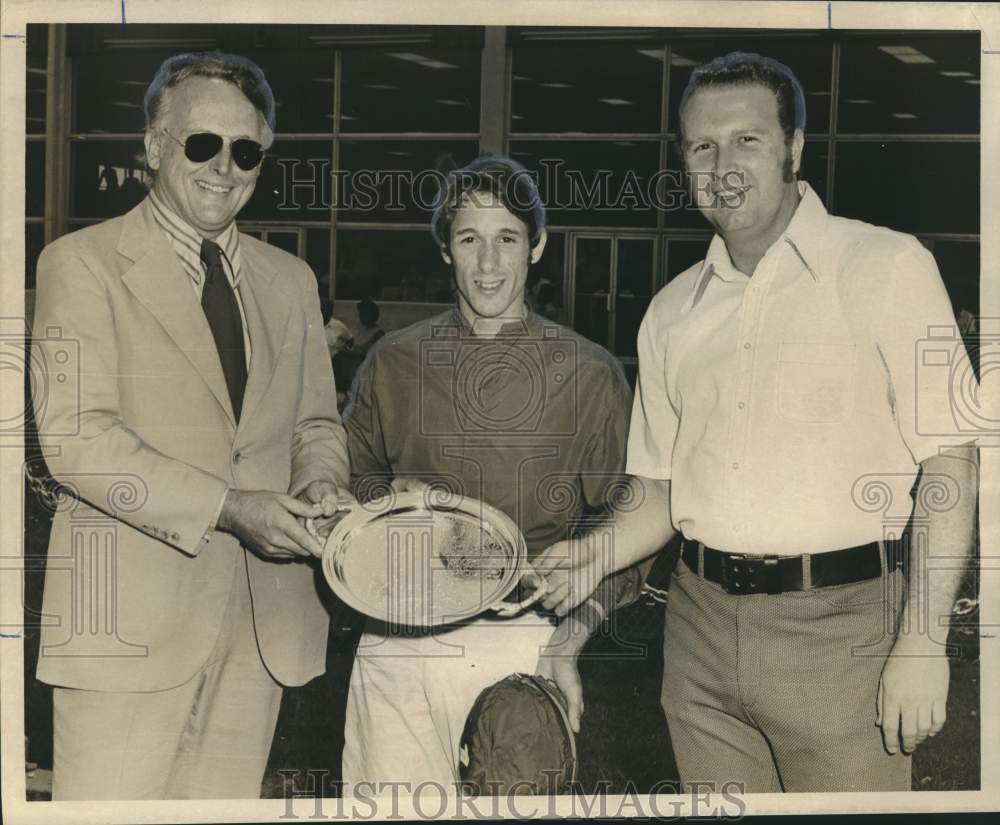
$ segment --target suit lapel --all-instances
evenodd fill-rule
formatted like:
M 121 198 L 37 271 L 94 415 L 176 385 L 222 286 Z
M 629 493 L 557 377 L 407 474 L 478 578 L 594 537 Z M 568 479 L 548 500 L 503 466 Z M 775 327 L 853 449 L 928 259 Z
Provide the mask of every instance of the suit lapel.
M 242 274 L 239 290 L 246 317 L 252 352 L 249 372 L 241 417 L 241 422 L 247 420 L 252 415 L 264 396 L 273 376 L 283 344 L 291 306 L 290 296 L 282 287 L 281 279 L 275 279 L 276 271 L 272 263 L 251 242 L 241 237 Z
M 134 263 L 123 275 L 123 282 L 136 298 L 156 319 L 206 383 L 235 428 L 235 419 L 214 339 L 196 295 L 170 243 L 158 226 L 145 202 L 126 215 L 118 252 Z

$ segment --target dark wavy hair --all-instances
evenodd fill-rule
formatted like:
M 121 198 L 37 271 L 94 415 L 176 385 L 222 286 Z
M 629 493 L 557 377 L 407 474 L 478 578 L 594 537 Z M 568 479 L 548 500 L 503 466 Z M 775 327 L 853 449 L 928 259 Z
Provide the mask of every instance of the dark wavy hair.
M 805 97 L 802 86 L 792 71 L 785 65 L 771 58 L 752 53 L 733 52 L 695 68 L 682 94 L 678 111 L 682 112 L 689 97 L 700 88 L 759 84 L 768 88 L 774 93 L 777 100 L 779 122 L 787 140 L 791 140 L 795 130 L 805 131 L 806 123 Z
M 460 208 L 466 195 L 475 192 L 493 195 L 497 201 L 527 226 L 531 247 L 535 246 L 545 226 L 545 211 L 534 178 L 521 164 L 507 157 L 487 155 L 478 158 L 462 168 L 454 170 L 447 175 L 432 216 L 431 231 L 439 246 L 447 248 L 456 211 Z
M 143 105 L 147 130 L 153 128 L 165 111 L 164 95 L 167 90 L 192 77 L 201 77 L 221 79 L 236 86 L 263 116 L 273 134 L 276 127 L 275 103 L 273 93 L 260 67 L 251 60 L 239 55 L 215 51 L 180 54 L 167 58 L 161 65 L 145 93 Z

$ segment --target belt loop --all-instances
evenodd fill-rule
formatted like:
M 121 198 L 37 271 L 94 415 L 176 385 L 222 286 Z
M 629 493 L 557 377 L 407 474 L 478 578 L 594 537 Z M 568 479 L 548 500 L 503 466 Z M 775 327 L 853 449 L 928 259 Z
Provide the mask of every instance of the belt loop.
M 697 572 L 699 577 L 704 578 L 704 574 L 705 566 L 704 562 L 705 550 L 705 545 L 700 541 L 698 542 L 697 565 L 698 569 Z
M 803 591 L 808 591 L 812 590 L 811 571 L 811 554 L 802 554 L 802 583 Z

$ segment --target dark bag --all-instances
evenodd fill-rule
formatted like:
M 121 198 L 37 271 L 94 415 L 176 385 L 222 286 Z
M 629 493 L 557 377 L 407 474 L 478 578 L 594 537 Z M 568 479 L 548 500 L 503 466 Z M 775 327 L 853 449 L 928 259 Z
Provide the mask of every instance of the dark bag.
M 463 793 L 470 796 L 487 795 L 547 795 L 568 793 L 576 777 L 577 760 L 575 742 L 567 714 L 567 703 L 559 687 L 554 682 L 536 675 L 514 674 L 482 690 L 469 714 L 461 737 L 460 774 Z

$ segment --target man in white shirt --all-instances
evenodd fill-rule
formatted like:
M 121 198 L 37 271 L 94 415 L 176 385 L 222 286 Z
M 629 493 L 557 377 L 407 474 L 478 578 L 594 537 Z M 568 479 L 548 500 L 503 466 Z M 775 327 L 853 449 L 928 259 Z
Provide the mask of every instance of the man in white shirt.
M 552 594 L 545 603 L 561 612 L 580 602 L 600 576 L 653 553 L 680 531 L 683 551 L 672 581 L 665 631 L 663 704 L 682 781 L 741 782 L 747 792 L 901 790 L 910 788 L 909 752 L 944 725 L 949 672 L 937 619 L 949 614 L 972 541 L 977 456 L 953 418 L 949 376 L 971 370 L 957 334 L 943 369 L 918 358 L 930 327 L 955 325 L 950 303 L 932 256 L 911 236 L 829 215 L 810 185 L 797 180 L 804 145 L 805 109 L 802 89 L 788 67 L 757 55 L 733 53 L 696 69 L 681 101 L 681 149 L 699 209 L 717 231 L 705 260 L 679 275 L 653 299 L 639 332 L 639 379 L 630 428 L 627 467 L 642 505 L 616 517 L 614 557 L 600 557 L 581 543 L 554 544 L 537 567 L 548 571 Z M 904 576 L 900 535 L 912 513 L 914 542 Z M 948 570 L 930 569 L 928 555 L 949 557 Z

